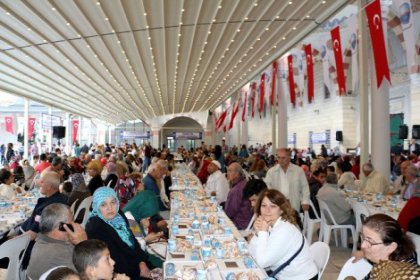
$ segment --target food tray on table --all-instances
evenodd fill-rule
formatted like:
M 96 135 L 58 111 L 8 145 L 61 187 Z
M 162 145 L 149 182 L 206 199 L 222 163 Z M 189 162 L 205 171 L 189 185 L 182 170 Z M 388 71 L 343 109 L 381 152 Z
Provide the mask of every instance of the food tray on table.
M 164 279 L 167 280 L 193 280 L 197 279 L 198 270 L 204 270 L 204 267 L 201 261 L 194 262 L 190 261 L 179 262 L 167 261 L 166 261 L 163 266 L 164 270 Z
M 267 277 L 266 273 L 259 269 L 249 269 L 245 270 L 241 270 L 243 271 L 237 270 L 221 270 L 220 273 L 222 277 L 222 279 L 229 280 L 263 280 L 267 278 Z

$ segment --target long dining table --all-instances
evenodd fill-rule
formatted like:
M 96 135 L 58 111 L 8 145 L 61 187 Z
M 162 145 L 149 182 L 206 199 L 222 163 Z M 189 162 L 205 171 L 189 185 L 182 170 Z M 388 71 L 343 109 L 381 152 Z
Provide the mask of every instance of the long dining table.
M 264 269 L 260 268 L 249 253 L 248 244 L 217 202 L 216 197 L 208 197 L 198 178 L 190 171 L 185 164 L 177 164 L 172 174 L 171 210 L 169 224 L 169 237 L 164 265 L 164 280 L 181 279 L 185 280 L 192 279 L 202 280 L 207 279 L 222 280 L 249 279 L 256 280 L 269 279 Z

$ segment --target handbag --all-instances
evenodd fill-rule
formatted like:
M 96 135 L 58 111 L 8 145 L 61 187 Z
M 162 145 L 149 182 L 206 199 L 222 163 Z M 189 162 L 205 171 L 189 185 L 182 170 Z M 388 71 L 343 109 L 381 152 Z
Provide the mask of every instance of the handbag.
M 305 238 L 304 237 L 302 233 L 302 242 L 299 248 L 295 254 L 290 257 L 287 261 L 282 264 L 275 270 L 270 273 L 269 272 L 269 277 L 273 277 L 274 278 L 275 274 L 276 275 L 291 263 L 296 256 L 300 253 L 303 247 L 305 242 Z

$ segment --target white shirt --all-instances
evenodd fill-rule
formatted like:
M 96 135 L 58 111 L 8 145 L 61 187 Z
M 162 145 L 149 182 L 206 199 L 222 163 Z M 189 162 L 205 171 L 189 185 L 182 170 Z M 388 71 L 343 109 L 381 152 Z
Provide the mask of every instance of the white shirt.
M 208 177 L 206 187 L 206 192 L 209 196 L 212 192 L 216 192 L 216 198 L 219 204 L 226 201 L 228 195 L 229 189 L 229 184 L 224 174 L 219 170 L 217 170 Z
M 276 222 L 268 231 L 259 231 L 251 240 L 249 248 L 252 256 L 256 261 L 260 267 L 267 268 L 274 271 L 281 265 L 294 255 L 300 248 L 302 241 L 302 234 L 296 226 L 279 218 Z M 306 241 L 300 253 L 293 259 L 291 263 L 275 276 L 277 279 L 288 280 L 296 280 L 309 279 L 315 276 L 319 272 L 311 256 L 307 242 Z
M 283 193 L 289 200 L 292 206 L 295 210 L 299 211 L 300 207 L 300 204 L 309 204 L 310 194 L 308 182 L 304 173 L 302 169 L 298 166 L 290 163 L 286 172 L 277 164 L 268 170 L 266 177 L 264 179 L 268 187 L 268 188 L 275 189 Z
M 1 184 L 0 187 L 0 197 L 5 198 L 10 200 L 15 198 L 16 194 L 15 190 L 16 186 L 15 184 L 9 185 L 5 184 Z

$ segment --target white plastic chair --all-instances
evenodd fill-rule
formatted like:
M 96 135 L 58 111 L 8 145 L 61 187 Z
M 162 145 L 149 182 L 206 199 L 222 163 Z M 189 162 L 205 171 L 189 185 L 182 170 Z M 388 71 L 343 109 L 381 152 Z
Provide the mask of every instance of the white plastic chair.
M 330 249 L 329 245 L 323 242 L 319 241 L 318 241 L 309 246 L 310 251 L 312 258 L 314 261 L 318 269 L 318 280 L 321 279 L 323 273 L 328 262 L 330 255 Z
M 311 219 L 308 211 L 305 211 L 304 218 L 304 229 L 306 233 L 306 237 L 309 245 L 310 244 L 312 243 L 313 232 L 314 230 L 314 226 L 319 223 L 320 227 L 321 225 L 321 219 L 318 215 L 317 211 L 312 201 L 310 199 L 309 204 L 313 211 L 315 215 L 315 219 Z M 317 240 L 322 240 L 322 229 L 320 229 L 319 239 Z
M 337 280 L 344 280 L 347 276 L 352 276 L 358 280 L 360 280 L 364 278 L 371 270 L 372 269 L 372 265 L 364 259 L 362 259 L 355 263 L 353 263 L 354 257 L 351 257 L 344 265 L 341 270 Z
M 362 230 L 362 225 L 363 221 L 366 217 L 370 216 L 369 210 L 368 209 L 363 203 L 359 202 L 354 202 L 352 203 L 351 203 L 353 211 L 355 216 L 356 226 L 356 244 L 358 243 L 361 230 Z
M 84 209 L 85 210 L 83 218 L 81 225 L 84 227 L 86 225 L 90 212 L 90 208 L 92 204 L 92 196 L 88 196 L 90 197 L 86 197 L 80 204 L 75 214 L 74 215 L 74 219 L 76 219 L 81 211 Z
M 407 235 L 410 236 L 415 246 L 416 251 L 417 255 L 417 262 L 420 266 L 420 235 L 411 232 L 407 232 Z
M 9 262 L 8 267 L 6 273 L 5 280 L 14 280 L 21 279 L 21 277 L 25 278 L 24 272 L 21 270 L 21 266 L 24 254 L 28 245 L 30 241 L 30 234 L 24 234 L 9 240 L 4 243 L 0 246 L 0 259 L 5 258 L 9 258 Z
M 72 214 L 74 215 L 75 211 L 76 205 L 79 199 L 76 199 L 73 203 L 70 208 Z
M 353 251 L 355 251 L 357 246 L 355 237 L 356 235 L 354 226 L 350 224 L 348 225 L 341 225 L 336 222 L 327 204 L 323 201 L 318 199 L 321 215 L 321 227 L 323 239 L 325 243 L 329 244 L 331 233 L 332 230 L 341 229 L 342 246 L 347 248 L 347 229 L 351 230 L 353 241 Z M 333 222 L 331 225 L 329 221 Z M 337 238 L 336 241 L 337 243 Z

